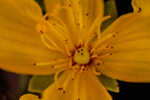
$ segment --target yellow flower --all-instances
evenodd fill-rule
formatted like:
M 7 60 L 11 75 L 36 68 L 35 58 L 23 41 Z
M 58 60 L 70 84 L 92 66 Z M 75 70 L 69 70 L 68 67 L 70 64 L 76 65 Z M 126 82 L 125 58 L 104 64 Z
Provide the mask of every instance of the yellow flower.
M 40 100 L 108 100 L 112 99 L 106 90 L 95 76 L 103 74 L 111 77 L 115 79 L 131 82 L 150 82 L 150 27 L 150 14 L 149 10 L 150 0 L 132 0 L 134 12 L 121 16 L 101 34 L 101 30 L 100 29 L 101 23 L 109 17 L 103 17 L 103 0 L 45 0 L 46 7 L 48 13 L 43 17 L 39 6 L 32 0 L 0 0 L 0 48 L 0 67 L 5 70 L 17 73 L 35 75 L 45 75 L 55 73 L 55 82 L 44 91 Z M 26 94 L 21 97 L 20 100 L 39 100 L 37 96 L 30 94 Z M 59 73 L 63 71 L 63 73 L 59 79 L 58 77 Z M 96 40 L 92 39 L 97 36 Z

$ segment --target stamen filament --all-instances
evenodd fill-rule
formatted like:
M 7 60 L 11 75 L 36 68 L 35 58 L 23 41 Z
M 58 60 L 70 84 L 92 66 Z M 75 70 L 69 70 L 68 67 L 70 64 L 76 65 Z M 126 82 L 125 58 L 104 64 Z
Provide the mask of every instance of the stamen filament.
M 91 34 L 95 28 L 97 26 L 102 23 L 102 22 L 111 18 L 111 16 L 106 16 L 102 18 L 101 17 L 97 17 L 93 23 L 89 30 L 89 34 Z
M 75 80 L 77 73 L 77 71 L 76 70 L 72 70 L 75 72 L 72 72 L 72 80 Z
M 85 36 L 87 39 L 85 43 L 86 47 L 89 42 L 93 37 L 92 34 L 93 36 L 93 31 L 98 25 L 99 27 L 99 23 L 100 24 L 104 21 L 110 18 L 111 18 L 111 16 L 107 16 L 103 18 L 99 17 L 97 17 L 88 31 L 88 33 L 84 35 L 87 35 Z
M 44 37 L 44 35 L 41 35 L 41 40 L 47 48 L 54 50 L 56 49 L 56 48 L 52 46 L 47 43 Z
M 58 33 L 60 32 L 51 24 L 52 23 L 46 22 L 48 26 L 52 29 L 53 29 L 53 31 L 57 34 L 54 34 L 58 36 L 56 37 L 60 37 L 63 41 L 64 40 L 66 39 L 63 34 Z
M 104 37 L 100 39 L 98 39 L 98 42 L 97 40 L 94 47 L 95 49 L 99 47 L 100 47 L 101 43 L 102 44 L 107 40 L 113 37 L 114 35 L 114 33 L 110 33 L 112 34 L 108 34 Z
M 83 26 L 83 16 L 81 8 L 78 3 L 79 3 L 79 0 L 69 0 L 71 3 L 73 8 L 72 8 L 74 13 L 75 21 L 77 25 L 77 27 L 82 28 Z
M 47 62 L 42 62 L 36 63 L 36 66 L 40 66 L 51 65 L 57 65 L 61 63 L 64 63 L 68 61 L 68 59 L 57 59 L 59 60 L 54 60 Z
M 72 68 L 72 58 L 69 58 L 69 60 L 68 67 L 71 68 Z
M 81 73 L 85 71 L 87 68 L 83 65 L 82 64 L 80 71 Z
M 41 40 L 43 43 L 48 49 L 50 49 L 50 50 L 54 50 L 59 52 L 62 52 L 63 53 L 63 50 L 61 48 L 57 46 L 57 44 L 50 39 L 47 38 L 47 37 L 45 37 L 45 35 L 44 34 L 41 34 Z M 49 44 L 47 43 L 46 38 L 49 42 L 52 43 L 52 45 Z M 53 46 L 52 46 L 53 45 Z
M 63 32 L 65 34 L 61 35 L 61 34 L 59 34 L 58 30 L 51 23 L 47 22 L 47 24 L 50 24 L 49 26 L 53 27 L 55 30 L 57 30 L 57 32 L 59 34 L 59 36 L 61 36 L 63 39 L 67 37 L 68 40 L 70 38 L 69 35 L 70 34 L 66 25 L 60 18 L 51 14 L 50 16 L 55 18 L 56 20 L 60 22 L 60 24 L 58 24 L 57 23 L 55 24 L 61 30 L 61 33 Z M 60 24 L 62 24 L 60 25 Z M 56 32 L 56 31 L 55 31 Z M 66 35 L 67 34 L 67 35 Z
M 66 89 L 70 81 L 71 79 L 72 81 L 72 75 L 69 75 L 66 79 L 63 84 L 63 88 Z
M 69 47 L 68 41 L 67 40 L 63 42 L 66 42 L 64 44 L 66 52 L 68 56 L 71 56 L 71 53 Z
M 54 76 L 54 81 L 57 82 L 58 80 L 58 76 L 60 72 L 56 72 Z
M 60 87 L 60 84 L 58 80 L 58 77 L 61 72 L 59 71 L 55 73 L 54 78 L 54 83 L 56 87 L 56 88 Z
M 66 27 L 66 24 L 64 24 L 64 22 L 58 17 L 51 14 L 50 16 L 51 16 L 57 19 L 56 20 L 58 20 L 62 25 L 56 24 L 58 28 L 59 27 L 60 29 L 63 30 L 63 31 L 60 32 L 63 32 L 64 34 L 63 34 L 65 37 L 69 38 L 68 36 L 69 36 L 70 33 L 69 33 L 68 28 Z M 66 35 L 66 34 L 68 34 Z M 64 31 L 64 32 L 63 31 Z
M 70 34 L 71 34 L 68 29 L 65 23 L 60 18 L 52 14 L 49 16 L 54 17 L 56 20 L 60 22 L 60 24 L 58 24 L 57 23 L 55 24 L 57 28 L 58 27 L 61 30 L 61 32 L 63 35 L 61 35 L 61 38 L 63 36 L 63 39 L 65 39 L 65 38 L 70 41 L 70 46 L 72 46 L 74 48 L 73 41 L 71 41 L 71 39 L 70 39 L 71 37 L 70 37 Z M 63 8 L 68 8 L 68 7 L 63 7 Z M 51 24 L 49 22 L 46 23 Z M 45 17 L 48 16 L 48 14 Z M 56 30 L 58 30 L 55 28 Z M 59 34 L 59 32 L 57 32 Z M 61 25 L 60 25 L 61 24 Z M 54 27 L 54 26 L 53 26 Z M 59 35 L 60 36 L 60 35 Z
M 61 69 L 61 68 L 65 69 L 67 66 L 67 64 L 65 63 L 57 65 L 56 66 L 55 64 L 54 69 Z
M 102 55 L 99 55 L 98 58 L 102 58 L 107 57 L 112 55 L 113 54 L 109 52 Z
M 97 56 L 99 55 L 95 54 L 91 56 L 91 59 L 99 57 Z
M 76 75 L 76 78 L 74 82 L 74 86 L 73 90 L 74 94 L 73 96 L 73 100 L 77 100 L 79 97 L 79 90 L 78 92 L 79 88 L 79 83 L 80 79 L 79 81 L 79 75 Z
M 97 72 L 97 68 L 93 66 L 92 68 L 92 72 L 96 75 L 101 75 L 101 72 Z
M 65 48 L 67 55 L 70 56 L 71 55 L 70 52 L 70 48 L 69 47 L 71 46 L 73 50 L 74 47 L 72 43 L 70 43 L 69 39 L 70 41 L 70 38 L 66 38 L 66 37 L 62 35 L 64 34 L 60 34 L 50 23 L 47 24 L 51 27 L 52 27 L 57 34 L 56 35 L 61 38 L 62 38 L 63 41 L 62 42 Z
M 95 53 L 93 52 L 97 49 L 93 48 L 90 50 L 91 55 L 93 53 Z

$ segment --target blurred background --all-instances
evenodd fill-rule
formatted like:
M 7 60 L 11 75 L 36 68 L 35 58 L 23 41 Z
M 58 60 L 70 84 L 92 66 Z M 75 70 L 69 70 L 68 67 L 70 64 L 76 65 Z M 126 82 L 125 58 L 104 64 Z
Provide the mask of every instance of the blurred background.
M 31 76 L 18 75 L 18 74 L 11 73 L 0 70 L 0 100 L 18 100 L 19 96 L 20 96 L 25 93 L 27 93 L 27 87 L 29 80 Z M 120 93 L 114 93 L 110 92 L 114 99 L 115 100 L 133 100 L 137 99 L 146 100 L 150 100 L 150 92 L 149 94 L 150 87 L 150 83 L 131 83 L 123 82 L 119 81 Z M 133 10 L 131 4 L 131 0 L 116 0 L 117 12 L 118 10 L 118 16 L 122 16 L 121 15 L 126 13 L 134 11 Z M 41 3 L 42 0 L 35 0 L 37 1 Z M 106 3 L 109 0 L 105 0 Z

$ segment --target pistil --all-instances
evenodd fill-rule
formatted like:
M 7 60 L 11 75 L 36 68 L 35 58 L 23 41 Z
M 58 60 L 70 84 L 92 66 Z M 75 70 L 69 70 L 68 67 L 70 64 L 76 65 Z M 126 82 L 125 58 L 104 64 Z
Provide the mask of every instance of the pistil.
M 74 55 L 73 58 L 74 62 L 78 64 L 88 64 L 90 60 L 90 55 L 89 51 L 85 48 L 80 48 L 76 50 Z

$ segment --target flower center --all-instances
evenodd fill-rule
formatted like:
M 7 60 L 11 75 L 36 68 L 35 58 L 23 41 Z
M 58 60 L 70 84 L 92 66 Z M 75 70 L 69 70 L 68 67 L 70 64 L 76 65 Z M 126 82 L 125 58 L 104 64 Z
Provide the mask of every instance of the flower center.
M 90 56 L 89 51 L 85 48 L 80 48 L 76 50 L 74 55 L 73 58 L 74 62 L 78 64 L 88 64 L 90 60 Z

